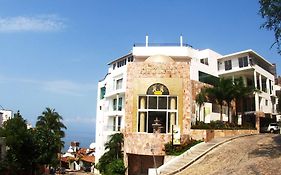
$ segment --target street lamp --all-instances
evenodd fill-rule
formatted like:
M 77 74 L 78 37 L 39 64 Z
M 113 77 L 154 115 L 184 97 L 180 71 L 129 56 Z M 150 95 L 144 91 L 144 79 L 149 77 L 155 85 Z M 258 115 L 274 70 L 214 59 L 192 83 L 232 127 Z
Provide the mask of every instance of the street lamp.
M 163 128 L 161 124 L 159 123 L 160 121 L 157 116 L 156 119 L 155 118 L 153 125 L 152 123 L 153 132 L 154 134 L 161 133 L 161 129 Z M 154 147 L 151 147 L 151 151 L 153 156 L 154 166 L 156 173 L 156 175 L 158 175 L 157 169 L 156 162 L 154 154 Z

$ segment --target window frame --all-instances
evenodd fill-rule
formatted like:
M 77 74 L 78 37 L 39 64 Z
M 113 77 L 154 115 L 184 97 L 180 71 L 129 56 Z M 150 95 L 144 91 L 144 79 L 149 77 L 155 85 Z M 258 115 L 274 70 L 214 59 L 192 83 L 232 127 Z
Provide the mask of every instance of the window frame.
M 230 70 L 232 70 L 232 60 L 231 59 L 229 60 L 225 60 L 224 63 L 225 71 Z
M 138 99 L 137 116 L 137 132 L 140 132 L 140 115 L 141 113 L 145 113 L 145 128 L 144 132 L 148 133 L 152 133 L 150 132 L 149 131 L 149 113 L 152 112 L 163 112 L 167 113 L 165 115 L 166 124 L 165 122 L 165 131 L 161 133 L 165 133 L 165 134 L 169 133 L 169 122 L 170 118 L 169 114 L 171 113 L 175 113 L 175 124 L 178 125 L 178 114 L 179 110 L 178 109 L 178 105 L 179 97 L 175 95 L 138 95 Z M 155 109 L 149 107 L 149 97 L 156 97 L 157 104 Z M 176 109 L 170 109 L 170 104 L 169 100 L 172 98 L 176 98 Z M 166 98 L 166 108 L 164 109 L 159 105 L 159 101 L 160 97 L 161 99 Z M 140 105 L 140 101 L 141 97 L 145 97 L 145 108 L 143 109 L 141 109 Z

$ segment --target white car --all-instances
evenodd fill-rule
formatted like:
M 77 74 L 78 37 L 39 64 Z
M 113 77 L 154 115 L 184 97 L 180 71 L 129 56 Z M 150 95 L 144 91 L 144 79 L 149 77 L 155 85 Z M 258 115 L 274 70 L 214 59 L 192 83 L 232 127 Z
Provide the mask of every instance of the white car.
M 276 123 L 270 123 L 268 126 L 263 128 L 263 131 L 273 133 L 278 132 L 280 129 L 278 124 Z

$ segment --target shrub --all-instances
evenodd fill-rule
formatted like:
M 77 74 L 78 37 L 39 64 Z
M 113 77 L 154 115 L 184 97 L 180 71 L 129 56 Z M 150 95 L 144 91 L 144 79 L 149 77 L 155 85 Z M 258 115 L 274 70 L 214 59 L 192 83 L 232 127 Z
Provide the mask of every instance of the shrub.
M 169 142 L 164 145 L 165 147 L 166 156 L 167 155 L 174 155 L 176 156 L 181 154 L 197 144 L 202 142 L 201 140 L 197 141 L 198 140 L 191 140 L 191 142 L 190 143 L 186 143 L 179 145 L 173 145 L 171 140 L 170 142 Z
M 199 122 L 198 121 L 196 125 L 191 126 L 191 129 L 223 129 L 225 130 L 230 129 L 228 130 L 235 129 L 256 129 L 251 123 L 243 122 L 245 123 L 241 126 L 234 123 L 225 122 L 221 121 L 212 121 L 209 123 Z
M 106 166 L 107 170 L 106 168 L 106 174 L 113 175 L 124 175 L 126 170 L 125 166 L 124 165 L 123 159 L 117 159 L 113 161 Z

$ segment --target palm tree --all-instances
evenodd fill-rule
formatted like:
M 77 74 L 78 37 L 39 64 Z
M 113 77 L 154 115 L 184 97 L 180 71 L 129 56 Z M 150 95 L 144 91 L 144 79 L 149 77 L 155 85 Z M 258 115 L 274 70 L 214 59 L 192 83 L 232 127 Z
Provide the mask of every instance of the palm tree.
M 49 143 L 51 146 L 47 148 L 48 152 L 45 156 L 49 158 L 43 158 L 46 164 L 51 164 L 56 165 L 57 163 L 57 154 L 61 152 L 61 148 L 65 147 L 64 146 L 64 142 L 61 140 L 65 135 L 65 131 L 64 133 L 63 129 L 67 129 L 65 125 L 62 122 L 63 118 L 54 110 L 56 109 L 46 108 L 46 110 L 42 112 L 42 115 L 38 117 L 36 124 L 36 128 L 38 132 L 38 133 L 42 133 L 38 136 L 44 137 L 41 139 L 48 137 Z
M 54 133 L 61 138 L 63 138 L 65 135 L 64 131 L 61 129 L 67 129 L 65 125 L 60 121 L 63 120 L 62 116 L 61 116 L 53 109 L 47 107 L 45 111 L 43 111 L 41 116 L 38 116 L 38 120 L 36 124 L 37 127 L 44 127 L 49 130 L 49 131 Z
M 245 85 L 242 78 L 241 77 L 239 78 L 234 80 L 233 89 L 233 93 L 235 101 L 236 111 L 236 115 L 238 114 L 238 110 L 237 110 L 239 103 L 240 105 L 241 113 L 243 116 L 244 112 L 244 101 L 246 97 L 248 97 L 254 93 L 254 92 L 258 93 L 261 92 L 253 87 Z
M 207 100 L 206 95 L 206 90 L 205 88 L 201 88 L 201 89 L 200 93 L 197 94 L 195 98 L 195 100 L 199 107 L 199 122 L 200 120 L 200 114 L 201 108 Z M 203 120 L 205 123 L 205 114 Z M 197 122 L 197 115 L 196 117 L 196 124 Z
M 108 151 L 104 153 L 99 160 L 98 165 L 97 163 L 96 167 L 100 172 L 100 173 L 104 175 L 119 174 L 125 174 L 126 169 L 124 165 L 123 158 L 123 154 L 122 147 L 124 143 L 123 133 L 117 133 L 112 135 L 111 135 L 109 140 L 105 143 L 105 149 Z
M 210 87 L 206 89 L 207 95 L 208 93 L 208 98 L 220 105 L 220 118 L 221 122 L 223 120 L 222 115 L 222 108 L 224 103 L 226 103 L 228 107 L 228 121 L 230 117 L 229 111 L 230 107 L 230 104 L 234 97 L 233 96 L 233 84 L 232 80 L 228 79 L 221 78 L 216 82 L 214 87 Z
M 109 141 L 105 143 L 105 147 L 106 151 L 107 149 L 109 150 L 108 153 L 112 155 L 111 156 L 117 159 L 122 158 L 123 156 L 122 148 L 124 141 L 123 134 L 121 133 L 118 133 L 111 135 Z
M 223 86 L 224 90 L 224 99 L 227 105 L 227 110 L 228 122 L 230 122 L 230 114 L 231 102 L 233 101 L 234 97 L 234 85 L 232 80 L 230 79 L 222 79 Z

